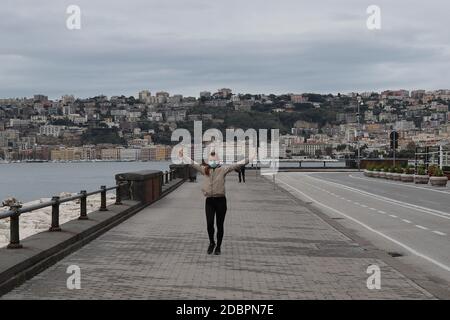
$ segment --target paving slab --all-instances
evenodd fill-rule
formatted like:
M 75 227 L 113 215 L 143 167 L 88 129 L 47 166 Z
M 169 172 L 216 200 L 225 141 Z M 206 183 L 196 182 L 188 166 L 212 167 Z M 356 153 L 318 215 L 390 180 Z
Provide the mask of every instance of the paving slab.
M 184 184 L 164 198 L 104 234 L 2 297 L 2 299 L 268 299 L 434 299 L 433 295 L 326 222 L 314 213 L 264 178 L 256 176 L 254 172 L 249 172 L 246 184 L 239 184 L 234 173 L 227 177 L 228 210 L 225 222 L 225 233 L 221 256 L 206 255 L 208 241 L 204 208 L 204 198 L 200 190 L 201 182 Z M 381 269 L 381 289 L 368 290 L 367 285 L 367 267 L 375 264 Z M 67 268 L 72 265 L 79 266 L 81 271 L 81 289 L 69 290 L 66 284 L 68 277 Z

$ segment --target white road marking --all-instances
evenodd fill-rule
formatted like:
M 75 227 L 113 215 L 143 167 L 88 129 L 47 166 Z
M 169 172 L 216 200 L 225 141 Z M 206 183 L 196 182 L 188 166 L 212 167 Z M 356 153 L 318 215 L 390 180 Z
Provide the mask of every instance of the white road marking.
M 415 225 L 416 227 L 424 230 L 430 230 L 428 228 L 420 225 Z
M 388 215 L 393 218 L 398 218 L 398 216 L 394 215 Z
M 378 213 L 382 214 L 386 214 L 386 212 L 381 210 L 378 210 Z
M 360 225 L 370 231 L 398 245 L 415 255 L 443 269 L 448 272 L 450 272 L 450 267 L 426 255 L 421 253 L 405 244 L 377 230 L 350 216 L 338 210 L 328 206 L 307 195 L 301 191 L 278 178 L 278 181 L 286 185 L 298 193 L 302 195 L 306 198 L 320 206 L 340 215 Z
M 406 208 L 411 209 L 422 212 L 449 220 L 450 220 L 450 213 L 432 209 L 423 207 L 416 205 L 397 200 L 374 194 L 357 189 L 341 184 L 333 182 L 323 179 L 318 179 L 311 176 L 306 176 L 313 180 L 316 180 L 323 183 L 334 186 L 338 186 L 339 188 L 354 192 L 363 195 L 374 198 L 374 199 L 379 200 L 393 204 L 395 204 Z M 360 203 L 355 203 L 358 204 Z
M 446 236 L 446 233 L 445 233 L 438 231 L 433 231 L 433 233 L 443 236 Z
M 409 224 L 412 223 L 411 221 L 404 219 L 401 220 Z
M 389 182 L 385 180 L 381 180 L 376 178 L 369 179 L 369 178 L 358 177 L 354 176 L 351 174 L 348 176 L 354 179 L 357 179 L 375 182 L 379 182 L 381 183 L 397 185 L 399 186 L 411 188 L 420 189 L 426 190 L 431 192 L 435 192 L 447 194 L 447 195 L 450 194 L 450 192 L 428 188 L 416 186 L 411 184 L 402 183 L 402 184 L 399 183 Z
M 364 208 L 367 208 L 368 206 L 361 204 L 360 206 Z
M 377 209 L 370 207 L 372 208 L 368 208 L 373 211 L 377 211 Z

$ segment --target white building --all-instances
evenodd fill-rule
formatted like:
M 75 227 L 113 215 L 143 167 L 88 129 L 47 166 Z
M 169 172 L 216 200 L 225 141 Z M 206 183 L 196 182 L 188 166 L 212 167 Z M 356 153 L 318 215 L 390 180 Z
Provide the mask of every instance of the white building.
M 402 120 L 400 121 L 396 121 L 394 126 L 395 130 L 400 131 L 407 131 L 416 129 L 416 127 L 413 121 Z
M 9 127 L 18 127 L 27 126 L 31 123 L 30 122 L 29 120 L 17 119 L 10 119 Z
M 69 114 L 67 117 L 68 119 L 76 124 L 83 124 L 87 123 L 87 116 L 82 116 L 78 114 Z
M 41 124 L 45 124 L 47 121 L 47 116 L 39 115 L 33 115 L 32 117 L 31 115 L 30 121 L 31 119 L 31 123 Z
M 139 149 L 129 149 L 121 148 L 119 152 L 119 159 L 122 161 L 135 161 L 139 159 L 140 159 L 140 154 L 141 150 Z
M 44 125 L 39 128 L 39 131 L 40 135 L 47 136 L 57 137 L 61 136 L 66 127 L 65 126 L 51 125 Z
M 127 110 L 119 109 L 115 109 L 111 110 L 111 116 L 126 116 L 128 115 L 128 111 Z
M 158 112 L 152 112 L 148 115 L 148 119 L 151 121 L 153 121 L 158 122 L 163 121 L 163 114 Z

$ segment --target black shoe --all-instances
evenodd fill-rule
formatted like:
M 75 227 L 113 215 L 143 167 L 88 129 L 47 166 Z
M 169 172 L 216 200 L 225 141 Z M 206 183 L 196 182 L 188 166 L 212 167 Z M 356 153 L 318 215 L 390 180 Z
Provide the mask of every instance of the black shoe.
M 221 248 L 218 246 L 217 246 L 214 251 L 215 256 L 216 255 L 220 255 L 221 253 Z
M 216 245 L 215 243 L 210 243 L 210 244 L 207 251 L 208 254 L 212 254 L 213 251 Z

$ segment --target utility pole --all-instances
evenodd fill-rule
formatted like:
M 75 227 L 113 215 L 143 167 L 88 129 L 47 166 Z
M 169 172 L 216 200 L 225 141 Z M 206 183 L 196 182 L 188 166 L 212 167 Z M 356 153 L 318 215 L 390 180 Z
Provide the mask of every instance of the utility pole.
M 396 150 L 394 147 L 393 154 L 393 166 L 396 167 Z
M 396 150 L 398 146 L 398 137 L 399 139 L 398 132 L 394 130 L 392 130 L 389 136 L 390 140 L 390 146 L 393 152 L 393 165 L 395 168 L 396 164 Z
M 360 123 L 360 97 L 358 94 L 357 99 L 357 160 L 358 170 L 359 172 L 361 168 L 360 165 L 360 130 L 361 132 Z M 362 102 L 361 103 L 362 105 Z

